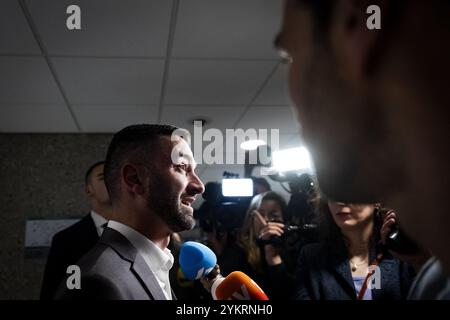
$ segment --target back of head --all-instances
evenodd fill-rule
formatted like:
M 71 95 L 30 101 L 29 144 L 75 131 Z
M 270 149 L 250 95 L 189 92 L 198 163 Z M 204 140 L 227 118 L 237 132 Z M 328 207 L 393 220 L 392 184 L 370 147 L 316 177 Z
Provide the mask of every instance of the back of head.
M 254 194 L 260 194 L 269 191 L 271 191 L 271 187 L 267 180 L 265 178 L 259 177 L 251 177 L 254 187 Z

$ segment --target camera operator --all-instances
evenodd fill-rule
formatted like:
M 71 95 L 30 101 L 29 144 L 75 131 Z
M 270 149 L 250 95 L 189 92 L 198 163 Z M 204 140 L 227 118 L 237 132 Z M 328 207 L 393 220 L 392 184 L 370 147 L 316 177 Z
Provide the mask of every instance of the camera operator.
M 371 204 L 348 204 L 329 201 L 321 198 L 318 202 L 319 225 L 322 235 L 320 243 L 306 245 L 301 251 L 297 267 L 295 295 L 298 300 L 345 300 L 349 299 L 368 300 L 395 300 L 406 299 L 408 291 L 415 275 L 415 271 L 412 266 L 398 259 L 399 255 L 394 256 L 380 244 L 381 239 L 385 244 L 390 229 L 393 225 L 392 215 L 380 216 L 381 209 L 379 205 Z M 372 281 L 368 275 L 374 266 L 378 267 L 379 287 L 371 288 L 368 283 Z M 409 263 L 414 260 L 419 262 L 417 256 L 425 256 L 420 252 L 411 256 L 416 258 L 406 259 Z M 421 263 L 415 264 L 416 270 L 421 267 Z
M 207 246 L 213 250 L 217 257 L 217 262 L 220 267 L 222 276 L 226 276 L 230 273 L 238 270 L 246 273 L 251 270 L 247 261 L 244 250 L 237 243 L 237 235 L 242 224 L 242 217 L 245 212 L 245 208 L 242 204 L 235 202 L 224 202 L 220 192 L 221 184 L 216 182 L 207 182 L 203 197 L 205 201 L 195 213 L 196 216 L 199 220 L 200 227 L 207 237 Z
M 286 254 L 283 238 L 286 219 L 286 201 L 278 194 L 271 191 L 254 197 L 245 218 L 239 241 L 245 252 L 247 260 L 251 268 L 250 277 L 256 281 L 263 289 L 271 299 L 291 298 L 293 278 L 294 260 Z

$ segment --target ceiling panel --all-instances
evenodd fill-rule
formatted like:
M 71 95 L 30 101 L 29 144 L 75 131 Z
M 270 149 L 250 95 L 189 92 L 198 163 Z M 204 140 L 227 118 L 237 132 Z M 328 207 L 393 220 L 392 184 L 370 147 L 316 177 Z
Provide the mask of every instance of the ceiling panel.
M 165 102 L 167 104 L 224 104 L 247 105 L 251 100 L 257 91 L 276 64 L 276 62 L 258 61 L 219 61 L 197 60 L 175 60 L 171 62 Z
M 193 133 L 193 129 L 194 129 L 192 121 L 195 119 L 202 119 L 206 120 L 206 124 L 203 128 L 203 131 L 210 128 L 215 128 L 223 131 L 227 128 L 233 128 L 233 125 L 245 109 L 243 106 L 233 106 L 229 107 L 221 106 L 164 106 L 162 113 L 162 118 L 160 122 L 170 124 L 187 129 Z
M 265 58 L 276 59 L 277 55 L 272 45 L 274 37 L 280 26 L 283 2 L 278 0 L 226 0 L 181 0 L 180 2 L 172 55 L 176 57 L 254 58 Z
M 169 30 L 172 0 L 79 0 L 75 1 L 71 0 L 27 0 L 26 3 L 47 51 L 51 55 L 125 56 L 149 56 L 160 57 L 165 56 Z M 73 4 L 79 5 L 81 12 L 81 30 L 69 30 L 66 25 L 66 20 L 69 16 L 66 12 L 67 7 Z
M 18 1 L 16 0 L 2 0 L 0 3 L 0 54 L 42 54 L 29 27 Z
M 40 133 L 71 133 L 78 132 L 77 128 L 66 106 L 62 105 L 0 105 L 0 132 Z
M 111 59 L 73 58 L 51 58 L 57 74 L 64 88 L 68 98 L 72 104 L 114 104 L 118 105 L 123 104 L 127 105 L 134 104 L 158 104 L 160 95 L 164 60 L 142 59 Z
M 253 103 L 253 105 L 271 105 L 269 106 L 278 105 L 276 106 L 285 105 L 293 105 L 292 100 L 291 102 L 288 86 L 288 68 L 286 65 L 280 64 L 276 72 L 274 73 L 265 86 L 261 91 L 256 99 Z
M 157 106 L 141 105 L 138 106 L 134 105 L 106 105 L 74 105 L 73 107 L 76 117 L 79 122 L 83 132 L 96 133 L 114 133 L 129 125 L 147 123 L 156 123 L 158 108 Z
M 258 129 L 278 129 L 280 133 L 295 133 L 299 132 L 298 125 L 295 119 L 293 111 L 291 107 L 281 106 L 283 107 L 273 106 L 254 106 L 249 108 L 248 112 L 245 115 L 238 123 L 237 127 L 245 129 L 251 128 Z
M 44 58 L 36 57 L 0 57 L 0 104 L 19 103 L 29 104 L 51 103 L 64 103 L 62 96 Z

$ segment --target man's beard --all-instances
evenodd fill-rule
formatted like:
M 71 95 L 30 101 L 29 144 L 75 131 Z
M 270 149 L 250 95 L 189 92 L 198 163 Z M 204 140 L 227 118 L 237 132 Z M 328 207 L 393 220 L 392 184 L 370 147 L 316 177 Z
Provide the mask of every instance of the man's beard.
M 179 194 L 170 194 L 163 192 L 158 192 L 158 190 L 167 190 L 171 188 L 165 188 L 160 185 L 155 188 L 149 185 L 149 195 L 147 198 L 147 205 L 149 210 L 157 214 L 167 225 L 172 232 L 179 232 L 192 229 L 195 225 L 195 220 L 193 217 L 191 209 L 184 207 L 181 203 Z M 160 179 L 154 179 L 157 181 L 163 181 Z

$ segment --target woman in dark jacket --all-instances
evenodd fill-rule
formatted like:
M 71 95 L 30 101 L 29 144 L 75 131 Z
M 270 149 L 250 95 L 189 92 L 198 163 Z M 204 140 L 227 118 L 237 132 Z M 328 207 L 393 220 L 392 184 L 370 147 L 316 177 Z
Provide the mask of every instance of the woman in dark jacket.
M 295 257 L 291 258 L 284 241 L 283 235 L 285 223 L 287 223 L 286 212 L 286 202 L 279 194 L 271 191 L 259 195 L 254 198 L 246 215 L 240 237 L 239 243 L 244 252 L 248 269 L 247 273 L 265 292 L 270 300 L 288 299 L 292 297 L 295 266 Z M 276 241 L 272 241 L 275 237 Z
M 297 265 L 296 276 L 295 298 L 302 300 L 345 300 L 350 299 L 379 300 L 383 299 L 394 300 L 405 299 L 415 274 L 414 269 L 405 263 L 394 257 L 380 246 L 380 233 L 383 222 L 378 214 L 379 206 L 370 204 L 364 205 L 348 204 L 319 200 L 320 225 L 324 236 L 320 243 L 307 245 L 301 251 Z M 369 271 L 376 270 L 367 282 Z M 378 269 L 372 266 L 378 264 Z

